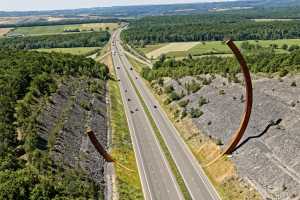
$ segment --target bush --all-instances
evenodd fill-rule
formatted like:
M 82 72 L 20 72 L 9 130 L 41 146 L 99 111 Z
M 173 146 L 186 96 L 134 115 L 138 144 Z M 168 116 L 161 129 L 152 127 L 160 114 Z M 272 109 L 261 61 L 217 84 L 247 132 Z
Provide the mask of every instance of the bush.
M 168 94 L 174 91 L 174 87 L 171 85 L 166 87 L 165 87 L 164 91 L 166 91 L 164 92 Z
M 81 103 L 80 101 L 80 106 L 85 109 L 85 110 L 90 111 L 92 106 L 89 102 L 83 101 Z
M 300 47 L 297 45 L 291 45 L 288 49 L 288 51 L 292 52 L 292 51 L 300 49 Z
M 196 108 L 195 110 L 195 108 L 191 108 L 190 113 L 191 117 L 194 118 L 198 118 L 203 115 L 203 113 L 200 109 Z
M 173 91 L 173 92 L 170 93 L 169 97 L 171 101 L 176 101 L 181 99 L 181 98 L 177 93 Z
M 162 87 L 164 86 L 164 79 L 163 78 L 159 78 L 158 81 L 158 85 Z
M 163 105 L 168 105 L 172 102 L 170 98 L 166 98 L 168 99 L 165 99 L 163 103 L 165 104 Z
M 201 89 L 201 85 L 194 80 L 193 80 L 190 86 L 190 89 L 192 93 L 195 93 Z
M 219 93 L 219 95 L 225 95 L 226 94 L 224 90 L 220 90 Z
M 174 117 L 175 119 L 179 117 L 180 115 L 180 110 L 177 109 L 174 113 Z
M 198 103 L 199 107 L 201 107 L 206 104 L 208 103 L 207 99 L 205 99 L 205 98 L 201 96 L 199 99 Z
M 297 85 L 295 81 L 294 80 L 291 84 L 291 87 L 297 87 Z
M 288 45 L 287 44 L 283 44 L 281 48 L 285 50 L 289 49 L 288 48 Z
M 286 76 L 289 72 L 287 71 L 289 70 L 283 69 L 279 72 L 279 76 L 282 77 Z
M 186 109 L 184 109 L 181 114 L 181 119 L 185 118 L 187 115 L 188 114 Z
M 188 105 L 189 101 L 189 99 L 185 100 L 183 100 L 178 103 L 179 106 L 184 108 Z
M 211 79 L 204 78 L 202 82 L 203 85 L 210 85 L 212 81 Z
M 193 79 L 190 83 L 186 83 L 185 86 L 186 89 L 188 94 L 190 94 L 190 92 L 195 93 L 199 90 L 201 89 L 201 85 L 194 80 Z

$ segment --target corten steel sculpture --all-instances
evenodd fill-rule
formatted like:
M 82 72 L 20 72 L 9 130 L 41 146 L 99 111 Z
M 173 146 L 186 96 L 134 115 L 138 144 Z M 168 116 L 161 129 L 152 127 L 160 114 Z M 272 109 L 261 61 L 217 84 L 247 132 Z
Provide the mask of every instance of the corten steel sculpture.
M 105 160 L 107 162 L 115 162 L 115 161 L 106 151 L 99 142 L 96 137 L 93 131 L 89 128 L 90 129 L 87 129 L 86 133 L 88 136 L 90 140 L 96 149 L 99 153 Z
M 112 162 L 119 166 L 120 167 L 130 172 L 132 172 L 135 170 L 130 169 L 123 165 L 117 162 L 103 147 L 97 139 L 92 129 L 88 128 L 86 132 L 90 140 L 96 149 L 99 153 L 105 160 L 107 162 L 112 163 Z
M 245 108 L 243 116 L 241 121 L 240 126 L 236 132 L 231 140 L 231 141 L 226 149 L 225 149 L 223 154 L 231 154 L 235 149 L 244 134 L 247 127 L 250 119 L 253 101 L 253 94 L 252 83 L 250 73 L 245 60 L 239 50 L 233 42 L 232 40 L 228 40 L 226 43 L 233 52 L 237 59 L 239 63 L 244 77 L 246 90 L 246 95 Z
M 214 160 L 207 165 L 205 166 L 208 166 L 212 164 L 220 158 L 225 155 L 231 154 L 234 151 L 244 134 L 248 125 L 250 119 L 253 101 L 253 91 L 251 78 L 249 70 L 246 62 L 244 58 L 239 50 L 232 40 L 228 40 L 226 43 L 232 51 L 235 56 L 237 59 L 240 65 L 240 67 L 244 77 L 246 90 L 246 94 L 245 109 L 239 127 L 231 139 L 229 143 L 220 156 L 219 156 Z

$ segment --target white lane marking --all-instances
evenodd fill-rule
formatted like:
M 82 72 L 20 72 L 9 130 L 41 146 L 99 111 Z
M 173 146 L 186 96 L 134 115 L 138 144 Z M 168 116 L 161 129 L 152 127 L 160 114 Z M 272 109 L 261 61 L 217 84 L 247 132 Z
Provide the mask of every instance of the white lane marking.
M 120 87 L 121 96 L 123 102 L 125 110 L 125 114 L 129 128 L 133 134 L 130 134 L 132 142 L 133 141 L 134 141 L 133 144 L 135 148 L 133 148 L 134 152 L 138 159 L 137 165 L 139 169 L 138 171 L 139 173 L 140 179 L 144 181 L 141 181 L 143 192 L 145 194 L 148 194 L 150 198 L 150 200 L 154 200 L 153 199 L 148 181 L 147 174 L 146 176 L 146 171 L 144 166 L 143 161 L 136 137 L 136 133 L 131 124 L 133 124 L 132 123 L 131 119 L 128 118 L 129 112 L 129 106 L 126 100 L 124 92 L 121 89 L 122 88 L 124 89 L 122 83 L 119 83 Z M 113 64 L 116 72 L 117 78 L 120 78 L 116 68 L 116 62 L 114 58 L 114 55 L 112 55 Z M 146 186 L 145 187 L 144 182 L 145 181 L 146 182 Z M 147 197 L 144 195 L 145 198 L 147 200 Z M 142 172 L 145 175 L 141 175 Z M 146 190 L 148 189 L 148 193 Z M 146 187 L 147 187 L 147 189 L 145 188 Z
M 163 160 L 165 164 L 169 174 L 171 177 L 172 181 L 176 187 L 175 186 L 178 196 L 181 198 L 179 199 L 184 199 L 180 191 L 176 180 L 175 179 L 175 178 L 172 172 L 171 171 L 170 167 L 168 163 L 164 153 L 163 152 L 156 136 L 154 132 L 153 133 L 155 140 L 156 143 L 158 147 L 161 154 L 162 154 Z M 145 114 L 148 120 L 147 121 L 148 124 L 151 128 L 152 126 L 149 121 L 148 116 L 146 114 L 145 110 L 142 108 L 143 113 Z M 123 55 L 122 57 L 119 58 L 122 59 Z

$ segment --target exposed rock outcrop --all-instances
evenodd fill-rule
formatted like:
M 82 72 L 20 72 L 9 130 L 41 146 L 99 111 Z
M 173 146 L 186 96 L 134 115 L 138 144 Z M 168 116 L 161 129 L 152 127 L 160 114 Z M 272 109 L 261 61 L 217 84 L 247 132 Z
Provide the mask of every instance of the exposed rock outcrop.
M 104 160 L 99 155 L 85 133 L 87 127 L 91 127 L 101 144 L 105 147 L 107 146 L 107 126 L 105 94 L 105 82 L 98 80 L 90 80 L 74 78 L 70 78 L 62 83 L 56 93 L 50 97 L 50 103 L 46 105 L 38 118 L 39 124 L 39 128 L 38 133 L 42 140 L 41 147 L 49 150 L 51 158 L 59 165 L 76 169 L 81 170 L 97 183 L 103 188 L 104 178 Z M 92 92 L 90 88 L 95 86 L 96 83 L 101 86 Z
M 234 153 L 231 159 L 235 162 L 240 176 L 252 183 L 265 198 L 278 199 L 296 199 L 300 198 L 300 125 L 300 87 L 296 86 L 300 83 L 300 76 L 292 76 L 294 77 L 276 78 L 271 79 L 259 77 L 254 80 L 254 99 L 253 112 L 249 126 L 241 143 Z M 202 89 L 195 93 L 186 96 L 181 100 L 189 100 L 186 109 L 189 110 L 192 108 L 199 107 L 199 101 L 200 97 L 204 97 L 209 103 L 201 106 L 202 116 L 192 120 L 202 132 L 220 141 L 220 144 L 226 144 L 229 140 L 234 132 L 238 128 L 244 105 L 243 86 L 239 83 L 229 83 L 227 79 L 219 76 L 208 85 L 203 85 Z M 172 84 L 174 89 L 179 93 L 184 88 L 179 85 L 184 85 L 185 81 L 191 79 L 191 77 L 187 77 L 177 81 L 174 86 L 174 81 L 165 81 L 166 86 Z M 274 123 L 279 120 L 279 124 Z

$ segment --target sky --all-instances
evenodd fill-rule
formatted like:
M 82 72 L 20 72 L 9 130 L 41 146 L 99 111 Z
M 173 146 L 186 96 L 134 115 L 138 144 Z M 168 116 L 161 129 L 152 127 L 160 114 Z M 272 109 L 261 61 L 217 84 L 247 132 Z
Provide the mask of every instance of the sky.
M 182 3 L 192 3 L 201 2 L 222 1 L 226 0 L 0 0 L 0 11 L 18 11 L 39 10 L 43 10 L 66 9 L 82 8 L 97 7 L 120 6 L 127 5 L 136 5 L 155 4 L 159 4 Z

